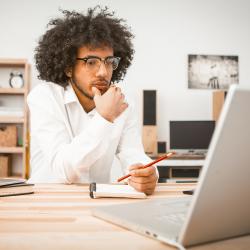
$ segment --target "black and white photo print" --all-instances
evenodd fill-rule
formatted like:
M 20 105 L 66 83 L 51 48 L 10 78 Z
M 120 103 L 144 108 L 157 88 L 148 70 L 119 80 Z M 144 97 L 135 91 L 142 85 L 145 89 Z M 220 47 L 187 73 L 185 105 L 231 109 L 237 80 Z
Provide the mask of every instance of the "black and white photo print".
M 188 55 L 188 88 L 193 89 L 218 89 L 227 90 L 231 84 L 239 84 L 238 56 L 233 56 L 211 55 Z

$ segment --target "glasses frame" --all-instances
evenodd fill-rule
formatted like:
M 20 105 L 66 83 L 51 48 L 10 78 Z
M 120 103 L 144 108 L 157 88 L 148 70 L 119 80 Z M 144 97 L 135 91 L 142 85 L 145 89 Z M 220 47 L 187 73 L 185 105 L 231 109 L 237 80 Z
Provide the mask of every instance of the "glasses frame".
M 109 56 L 105 58 L 101 58 L 97 56 L 89 56 L 87 57 L 81 58 L 77 57 L 76 60 L 80 60 L 85 62 L 86 64 L 89 58 L 90 59 L 97 59 L 101 61 L 99 62 L 102 62 L 106 67 L 107 63 L 107 60 L 111 58 L 115 58 L 118 59 L 118 63 L 116 68 L 114 70 L 112 66 L 112 71 L 116 70 L 118 68 L 119 64 L 119 63 L 121 59 L 120 57 L 113 56 Z

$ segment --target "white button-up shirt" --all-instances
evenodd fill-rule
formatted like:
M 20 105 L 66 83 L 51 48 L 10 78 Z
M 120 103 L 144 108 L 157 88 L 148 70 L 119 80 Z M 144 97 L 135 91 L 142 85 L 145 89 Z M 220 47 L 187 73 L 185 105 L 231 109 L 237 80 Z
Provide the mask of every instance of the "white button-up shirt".
M 31 132 L 31 177 L 29 181 L 34 183 L 39 182 L 49 182 L 70 183 L 89 182 L 108 183 L 110 180 L 110 173 L 115 154 L 121 163 L 124 174 L 128 172 L 127 168 L 132 164 L 140 162 L 144 164 L 152 161 L 144 152 L 139 131 L 136 115 L 133 109 L 133 104 L 130 102 L 128 108 L 112 123 L 103 118 L 95 109 L 88 113 L 84 111 L 71 85 L 65 89 L 57 84 L 49 83 L 42 83 L 34 88 L 30 93 L 27 100 L 30 112 Z

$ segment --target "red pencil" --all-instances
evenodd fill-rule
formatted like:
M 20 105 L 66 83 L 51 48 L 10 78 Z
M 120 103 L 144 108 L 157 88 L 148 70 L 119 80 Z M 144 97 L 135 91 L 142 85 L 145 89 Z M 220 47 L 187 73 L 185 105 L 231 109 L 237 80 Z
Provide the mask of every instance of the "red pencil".
M 171 152 L 157 159 L 146 165 L 139 168 L 140 169 L 148 168 L 149 167 L 162 160 L 166 159 L 170 157 L 175 153 L 173 152 Z M 131 174 L 128 174 L 124 176 L 119 178 L 117 181 L 118 182 L 119 182 L 131 176 Z

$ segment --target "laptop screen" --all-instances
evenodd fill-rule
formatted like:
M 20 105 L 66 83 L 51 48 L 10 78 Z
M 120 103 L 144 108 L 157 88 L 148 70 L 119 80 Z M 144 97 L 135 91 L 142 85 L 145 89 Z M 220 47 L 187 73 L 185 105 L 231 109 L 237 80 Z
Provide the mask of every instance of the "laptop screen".
M 173 150 L 185 150 L 189 151 L 198 150 L 207 150 L 214 131 L 215 125 L 215 121 L 211 120 L 207 120 L 203 121 L 170 121 L 170 149 Z

